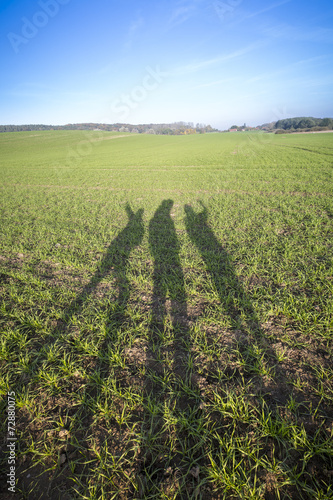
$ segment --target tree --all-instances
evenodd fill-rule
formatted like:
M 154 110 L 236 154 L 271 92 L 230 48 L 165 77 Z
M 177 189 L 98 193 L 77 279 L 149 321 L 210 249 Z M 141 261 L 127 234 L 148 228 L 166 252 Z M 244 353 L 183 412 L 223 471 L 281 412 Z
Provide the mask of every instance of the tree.
M 329 118 L 324 118 L 321 123 L 322 126 L 326 127 L 333 128 L 333 119 Z
M 301 128 L 299 129 L 307 128 L 311 128 L 315 126 L 316 125 L 314 121 L 313 120 L 309 118 L 304 118 L 306 119 L 302 119 L 298 124 L 296 128 Z

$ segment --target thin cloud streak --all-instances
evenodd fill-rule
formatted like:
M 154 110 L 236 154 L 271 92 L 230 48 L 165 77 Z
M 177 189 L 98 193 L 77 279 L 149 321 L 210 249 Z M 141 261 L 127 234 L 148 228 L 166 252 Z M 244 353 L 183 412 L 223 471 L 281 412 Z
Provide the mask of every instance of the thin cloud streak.
M 282 1 L 272 4 L 263 9 L 257 11 L 252 13 L 245 10 L 243 11 L 239 8 L 239 14 L 238 19 L 233 21 L 229 23 L 231 28 L 235 28 L 240 25 L 246 21 L 254 19 L 254 18 L 278 8 L 291 2 L 293 1 L 291 0 L 282 0 Z M 243 16 L 242 13 L 243 12 Z
M 328 59 L 328 56 L 322 55 L 324 56 L 319 56 L 312 58 L 307 59 L 298 61 L 294 63 L 284 66 L 279 69 L 275 71 L 264 73 L 251 78 L 246 81 L 246 83 L 254 83 L 262 80 L 269 79 L 273 77 L 279 76 L 287 72 L 290 73 L 290 71 L 299 68 L 300 66 L 304 66 L 320 61 L 324 61 Z
M 263 9 L 248 15 L 244 16 L 244 18 L 242 18 L 242 21 L 249 19 L 251 19 L 257 16 L 270 11 L 286 4 L 290 3 L 293 0 L 283 0 L 283 1 L 273 4 Z
M 144 24 L 144 19 L 141 15 L 139 18 L 132 22 L 130 26 L 128 31 L 127 40 L 124 45 L 125 49 L 129 50 L 132 48 L 133 42 L 137 33 Z
M 181 0 L 177 5 L 177 7 L 173 10 L 170 18 L 167 24 L 167 29 L 169 30 L 186 22 L 196 14 L 198 10 L 198 6 L 202 3 L 202 0 L 189 0 L 191 1 L 185 0 L 186 1 Z
M 172 28 L 185 22 L 190 18 L 191 18 L 196 9 L 195 6 L 191 6 L 187 7 L 180 7 L 174 11 L 168 24 L 168 28 Z
M 305 30 L 297 27 L 286 24 L 281 24 L 274 27 L 268 28 L 264 30 L 263 34 L 272 38 L 277 38 L 284 39 L 290 41 L 299 41 L 317 43 L 333 43 L 333 29 L 319 27 L 314 29 L 309 28 Z
M 258 49 L 263 47 L 267 43 L 264 41 L 258 41 L 234 52 L 218 57 L 204 61 L 199 62 L 186 65 L 175 69 L 168 74 L 175 76 L 189 74 L 197 72 L 207 68 L 208 67 L 228 62 L 251 52 Z

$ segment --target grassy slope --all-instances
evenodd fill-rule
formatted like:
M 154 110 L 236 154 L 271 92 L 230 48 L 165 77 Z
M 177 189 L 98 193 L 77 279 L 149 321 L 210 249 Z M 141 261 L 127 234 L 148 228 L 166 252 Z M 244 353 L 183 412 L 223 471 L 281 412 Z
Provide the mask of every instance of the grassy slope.
M 54 132 L 1 134 L 1 220 L 0 249 L 1 393 L 16 390 L 18 411 L 18 476 L 23 498 L 35 498 L 50 484 L 50 498 L 72 498 L 76 489 L 80 498 L 264 498 L 332 498 L 332 382 L 332 168 L 333 142 L 330 134 L 276 136 L 263 134 L 219 134 L 179 137 L 144 136 L 91 132 Z

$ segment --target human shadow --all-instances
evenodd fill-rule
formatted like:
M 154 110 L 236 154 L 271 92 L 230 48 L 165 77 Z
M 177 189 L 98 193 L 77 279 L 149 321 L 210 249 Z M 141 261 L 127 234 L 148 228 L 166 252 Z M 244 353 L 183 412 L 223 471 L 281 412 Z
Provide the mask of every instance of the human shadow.
M 228 253 L 223 247 L 208 224 L 208 210 L 201 201 L 202 212 L 196 213 L 191 206 L 185 204 L 185 226 L 190 239 L 199 251 L 216 290 L 223 313 L 228 317 L 233 331 L 227 342 L 231 345 L 236 342 L 237 348 L 242 355 L 245 366 L 245 377 L 256 375 L 260 376 L 260 360 L 251 344 L 258 341 L 268 355 L 275 359 L 275 355 L 266 341 L 261 329 L 259 319 L 247 293 L 235 272 Z M 239 370 L 235 370 L 234 375 L 239 374 Z
M 304 389 L 300 390 L 290 383 L 290 370 L 297 366 L 298 371 L 302 366 L 296 362 L 293 366 L 289 360 L 280 364 L 274 346 L 283 334 L 277 330 L 269 335 L 269 330 L 259 323 L 259 318 L 251 302 L 251 298 L 236 273 L 228 253 L 220 243 L 209 225 L 207 208 L 201 202 L 202 210 L 196 213 L 190 205 L 185 205 L 185 224 L 189 237 L 200 253 L 218 296 L 220 304 L 218 312 L 228 317 L 230 328 L 217 328 L 212 334 L 205 331 L 205 340 L 214 344 L 219 351 L 215 361 L 207 370 L 212 377 L 216 389 L 223 397 L 227 394 L 242 394 L 242 398 L 251 401 L 252 408 L 279 427 L 281 406 L 287 408 L 291 397 L 299 403 L 298 418 L 303 419 L 308 418 L 308 407 L 314 403 L 314 397 L 310 395 L 310 402 L 305 400 L 309 397 L 304 395 Z M 274 441 L 273 447 L 279 448 L 283 441 L 283 448 L 291 454 L 295 452 L 295 445 L 292 436 L 281 439 L 282 434 L 272 429 L 270 436 Z M 240 433 L 242 439 L 251 435 L 253 426 L 257 426 L 256 417 L 250 427 L 237 423 L 232 432 Z M 264 497 L 268 499 L 277 498 L 276 491 L 267 491 Z M 222 439 L 228 428 L 222 425 L 218 431 Z M 220 444 L 217 440 L 217 446 L 212 452 L 218 456 Z M 296 489 L 292 498 L 300 498 Z M 232 473 L 239 467 L 234 462 Z M 224 356 L 223 350 L 230 351 Z M 315 405 L 322 403 L 317 399 Z M 221 419 L 221 412 L 218 418 Z
M 154 261 L 152 311 L 150 346 L 152 351 L 159 351 L 163 346 L 163 333 L 166 329 L 165 320 L 169 314 L 171 318 L 174 337 L 172 350 L 173 364 L 173 372 L 181 374 L 184 367 L 184 353 L 182 349 L 187 345 L 188 340 L 187 317 L 187 308 L 184 277 L 179 255 L 180 247 L 171 215 L 171 211 L 173 204 L 173 200 L 164 200 L 156 211 L 149 225 L 149 243 L 150 251 Z M 157 369 L 159 364 L 155 364 Z
M 234 272 L 228 253 L 222 246 L 211 229 L 208 224 L 208 209 L 201 203 L 203 210 L 197 214 L 190 205 L 185 205 L 185 224 L 188 235 L 199 251 L 213 282 L 219 297 L 221 303 L 232 318 L 237 319 L 240 313 L 239 304 L 245 304 L 247 314 L 257 323 L 257 318 L 251 304 L 247 298 L 244 290 Z
M 92 295 L 101 281 L 112 273 L 114 280 L 114 284 L 118 292 L 118 297 L 114 300 L 113 309 L 120 323 L 124 315 L 127 305 L 129 294 L 129 282 L 126 273 L 127 264 L 131 253 L 135 248 L 141 244 L 144 233 L 144 226 L 142 218 L 144 209 L 140 209 L 135 213 L 127 202 L 125 209 L 128 217 L 128 221 L 126 226 L 111 243 L 104 258 L 99 262 L 98 267 L 94 275 L 89 282 L 83 289 L 79 296 L 70 304 L 67 310 L 63 321 L 67 325 L 72 317 L 83 305 L 90 295 Z M 109 316 L 112 313 L 110 309 Z
M 99 263 L 95 273 L 79 294 L 67 307 L 46 343 L 44 343 L 34 363 L 34 371 L 44 362 L 47 352 L 59 344 L 66 354 L 77 353 L 77 341 L 81 346 L 83 341 L 87 341 L 86 345 L 95 347 L 97 342 L 101 344 L 88 359 L 84 368 L 87 384 L 83 384 L 84 380 L 80 377 L 71 376 L 70 381 L 65 383 L 70 394 L 78 393 L 82 395 L 81 404 L 73 404 L 72 396 L 55 397 L 50 401 L 49 412 L 53 419 L 57 419 L 59 413 L 64 421 L 74 429 L 72 440 L 75 445 L 69 443 L 64 447 L 66 458 L 65 466 L 49 483 L 49 489 L 55 490 L 65 479 L 68 469 L 67 465 L 70 453 L 80 449 L 83 455 L 90 451 L 89 436 L 92 428 L 94 416 L 90 409 L 89 400 L 96 400 L 100 389 L 107 374 L 107 364 L 102 361 L 114 337 L 121 327 L 126 317 L 126 310 L 130 293 L 129 281 L 127 277 L 127 269 L 130 256 L 134 249 L 141 244 L 144 234 L 143 209 L 134 212 L 127 202 L 125 209 L 128 219 L 126 226 L 119 233 L 109 246 L 105 255 Z M 114 299 L 107 300 L 106 318 L 109 325 L 106 329 L 105 337 L 102 341 L 94 338 L 94 334 L 83 331 L 75 325 L 74 317 L 82 312 L 92 295 L 97 292 L 99 284 L 108 276 L 112 278 L 103 294 L 116 290 Z M 25 480 L 25 475 L 21 474 L 21 486 L 29 490 L 31 481 Z M 89 377 L 97 372 L 100 384 L 89 383 Z M 36 499 L 39 493 L 36 482 Z
M 64 338 L 67 348 L 71 346 L 75 349 L 75 342 L 76 334 L 72 334 L 73 322 L 73 318 L 81 313 L 85 305 L 93 294 L 97 292 L 99 284 L 108 276 L 112 275 L 112 284 L 108 283 L 106 294 L 116 289 L 117 297 L 108 298 L 107 313 L 107 319 L 110 325 L 108 329 L 115 331 L 122 323 L 124 319 L 129 296 L 129 281 L 126 274 L 129 258 L 131 253 L 142 241 L 144 235 L 143 208 L 134 213 L 128 202 L 125 207 L 128 218 L 128 221 L 125 227 L 110 244 L 104 257 L 98 264 L 94 274 L 79 294 L 66 308 L 58 320 L 51 334 L 43 344 L 34 346 L 38 353 L 35 360 L 32 365 L 36 370 L 45 356 L 45 352 L 60 341 L 64 345 Z M 106 335 L 105 341 L 99 351 L 101 354 L 111 336 Z M 84 332 L 80 331 L 78 336 L 84 335 Z M 111 325 L 109 320 L 113 320 Z M 78 330 L 82 330 L 78 326 Z
M 182 471 L 183 476 L 189 469 L 189 465 L 194 459 L 192 436 L 179 423 L 193 416 L 198 409 L 199 403 L 194 384 L 191 379 L 188 360 L 191 346 L 188 319 L 184 276 L 180 259 L 180 246 L 171 212 L 174 201 L 167 199 L 160 204 L 149 224 L 149 248 L 154 261 L 153 282 L 153 291 L 149 332 L 149 339 L 146 354 L 144 401 L 143 433 L 146 444 L 142 452 L 141 476 L 144 481 L 141 492 L 144 498 L 162 491 L 165 485 L 167 471 Z M 166 413 L 175 424 L 166 430 L 168 425 Z M 170 432 L 175 438 L 170 446 Z M 186 442 L 189 452 L 184 452 L 184 442 Z

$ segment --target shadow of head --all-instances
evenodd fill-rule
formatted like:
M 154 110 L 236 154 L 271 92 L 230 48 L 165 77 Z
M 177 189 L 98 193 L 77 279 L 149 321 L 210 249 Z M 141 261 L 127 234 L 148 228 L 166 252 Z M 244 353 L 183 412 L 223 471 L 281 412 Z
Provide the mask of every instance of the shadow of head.
M 164 213 L 170 212 L 171 209 L 173 205 L 173 200 L 169 199 L 167 200 L 163 200 L 163 201 L 160 206 L 159 209 L 161 212 L 166 212 Z
M 154 231 L 157 230 L 158 225 L 158 231 L 164 233 L 167 229 L 170 230 L 170 225 L 172 220 L 171 217 L 171 213 L 170 213 L 174 203 L 172 199 L 166 199 L 168 200 L 163 200 L 155 212 L 153 217 L 150 222 L 150 226 L 154 227 Z M 165 224 L 165 226 L 162 225 Z

